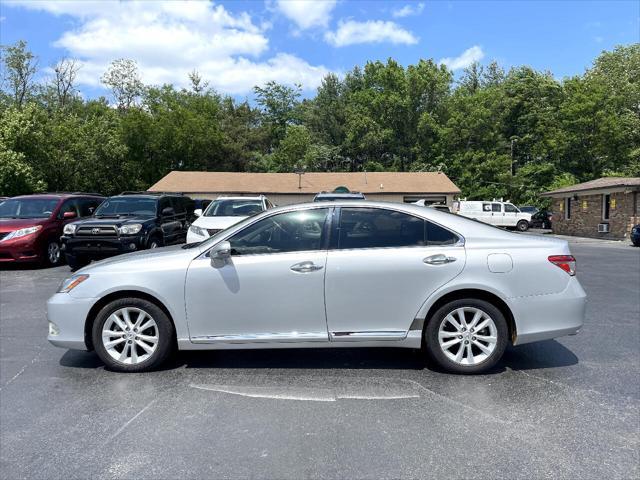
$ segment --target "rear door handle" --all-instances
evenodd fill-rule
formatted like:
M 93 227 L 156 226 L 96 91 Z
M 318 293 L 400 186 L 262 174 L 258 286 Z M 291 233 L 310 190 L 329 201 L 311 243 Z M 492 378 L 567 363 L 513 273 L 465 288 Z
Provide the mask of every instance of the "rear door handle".
M 317 265 L 310 261 L 304 261 L 299 263 L 295 264 L 290 267 L 291 270 L 300 273 L 307 273 L 320 270 L 324 267 L 320 265 Z
M 424 263 L 432 265 L 439 265 L 451 263 L 457 260 L 455 257 L 449 257 L 443 254 L 435 254 L 437 255 L 432 255 L 425 258 L 423 260 Z

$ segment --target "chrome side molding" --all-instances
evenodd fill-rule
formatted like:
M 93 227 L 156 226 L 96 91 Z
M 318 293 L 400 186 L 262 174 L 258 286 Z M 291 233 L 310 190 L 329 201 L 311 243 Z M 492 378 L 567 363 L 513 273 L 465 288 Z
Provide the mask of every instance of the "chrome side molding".
M 407 337 L 407 331 L 339 331 L 337 332 L 330 332 L 330 337 L 331 341 L 348 341 L 371 340 L 401 340 Z
M 191 342 L 200 344 L 207 343 L 266 343 L 271 342 L 275 343 L 292 342 L 328 342 L 328 337 L 327 332 L 294 332 L 283 333 L 259 333 L 236 335 L 219 335 L 197 336 L 191 337 Z

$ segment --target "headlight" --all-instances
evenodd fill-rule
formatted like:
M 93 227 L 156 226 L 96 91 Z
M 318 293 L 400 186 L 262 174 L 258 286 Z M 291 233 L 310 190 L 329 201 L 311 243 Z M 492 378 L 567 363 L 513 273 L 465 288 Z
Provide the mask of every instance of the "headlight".
M 62 281 L 57 290 L 57 293 L 67 293 L 89 278 L 89 274 L 82 274 L 78 275 L 74 275 Z
M 142 224 L 130 224 L 126 225 L 120 226 L 118 230 L 121 235 L 133 235 L 139 233 L 142 228 Z
M 72 235 L 75 233 L 76 229 L 76 225 L 74 224 L 68 224 L 64 226 L 63 230 L 63 234 L 66 235 Z
M 14 231 L 8 234 L 3 240 L 7 240 L 11 239 L 18 238 L 31 234 L 32 234 L 42 229 L 42 225 L 38 225 L 36 226 L 28 227 L 17 230 Z
M 205 237 L 208 236 L 208 235 L 205 229 L 202 228 L 195 225 L 191 225 L 189 229 L 190 231 L 196 235 Z

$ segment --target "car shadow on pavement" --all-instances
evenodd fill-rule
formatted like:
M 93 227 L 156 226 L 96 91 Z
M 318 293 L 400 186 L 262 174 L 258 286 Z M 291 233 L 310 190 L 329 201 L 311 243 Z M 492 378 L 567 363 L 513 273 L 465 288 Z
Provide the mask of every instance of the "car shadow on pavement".
M 160 370 L 173 370 L 181 368 L 194 369 L 334 369 L 428 370 L 436 372 L 443 371 L 427 360 L 423 351 L 397 348 L 355 348 L 319 349 L 271 349 L 249 350 L 187 351 L 177 352 Z M 578 357 L 555 339 L 516 347 L 509 347 L 500 362 L 486 374 L 494 374 L 503 372 L 508 369 L 515 370 L 530 370 L 563 367 L 578 364 Z M 86 352 L 69 350 L 60 358 L 60 365 L 65 367 L 90 369 L 103 367 L 102 363 L 94 352 Z

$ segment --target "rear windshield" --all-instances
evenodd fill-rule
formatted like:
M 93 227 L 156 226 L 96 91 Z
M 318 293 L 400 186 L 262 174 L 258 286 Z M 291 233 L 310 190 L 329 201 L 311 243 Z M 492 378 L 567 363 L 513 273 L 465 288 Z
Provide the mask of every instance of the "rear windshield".
M 24 198 L 25 199 L 8 199 L 0 202 L 0 218 L 47 218 L 51 216 L 60 199 Z
M 207 217 L 222 217 L 251 216 L 263 211 L 263 204 L 261 200 L 224 199 L 219 199 L 210 203 L 203 215 Z
M 152 216 L 156 216 L 156 199 L 143 198 L 137 197 L 115 197 L 105 200 L 93 214 L 98 217 L 111 216 L 125 216 L 129 215 Z

